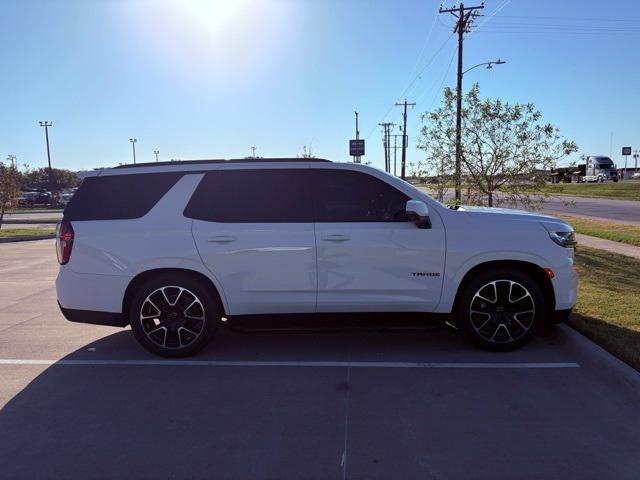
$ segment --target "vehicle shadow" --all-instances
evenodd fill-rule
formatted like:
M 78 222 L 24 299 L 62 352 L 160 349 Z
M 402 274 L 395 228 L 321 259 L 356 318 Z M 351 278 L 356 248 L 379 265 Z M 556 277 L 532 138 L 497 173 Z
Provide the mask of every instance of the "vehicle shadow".
M 340 460 L 345 444 L 345 407 L 352 385 L 348 368 L 263 368 L 252 366 L 213 367 L 168 365 L 56 364 L 46 368 L 24 365 L 12 367 L 11 375 L 34 375 L 33 379 L 0 410 L 0 462 L 3 479 L 53 478 L 343 478 Z M 391 330 L 386 328 L 333 331 L 245 331 L 223 327 L 209 347 L 191 360 L 317 360 L 418 361 L 516 361 L 553 358 L 549 338 L 542 338 L 525 351 L 497 355 L 471 349 L 451 327 Z M 90 343 L 67 355 L 64 360 L 159 359 L 141 350 L 127 329 Z M 552 341 L 562 344 L 562 332 L 555 332 Z M 374 371 L 370 380 L 377 383 Z
M 567 322 L 578 331 L 598 344 L 603 348 L 615 356 L 619 358 L 640 372 L 640 332 L 632 329 L 621 327 L 595 317 L 573 313 Z

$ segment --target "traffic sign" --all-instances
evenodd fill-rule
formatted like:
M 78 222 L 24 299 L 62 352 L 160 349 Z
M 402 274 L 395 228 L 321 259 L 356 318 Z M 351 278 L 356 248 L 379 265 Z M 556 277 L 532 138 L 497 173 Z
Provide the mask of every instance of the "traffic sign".
M 365 155 L 365 139 L 353 139 L 349 141 L 349 148 L 350 152 L 349 155 L 358 157 Z
M 622 155 L 624 156 L 631 155 L 632 151 L 632 147 L 622 147 Z

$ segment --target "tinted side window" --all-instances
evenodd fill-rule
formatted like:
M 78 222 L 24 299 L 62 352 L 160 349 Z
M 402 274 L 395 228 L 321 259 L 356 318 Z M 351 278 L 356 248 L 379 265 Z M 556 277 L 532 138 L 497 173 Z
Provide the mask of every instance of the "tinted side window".
M 310 187 L 306 170 L 264 169 L 250 170 L 241 169 L 237 170 L 220 170 L 206 174 L 198 186 L 184 212 L 185 216 L 206 221 L 236 223 L 258 223 L 313 222 Z
M 165 193 L 182 177 L 183 173 L 153 173 L 148 174 L 114 175 L 91 177 L 85 179 L 70 201 L 64 211 L 64 220 L 107 220 L 140 218 L 150 211 Z
M 411 198 L 383 181 L 365 173 L 345 170 L 319 170 L 312 170 L 312 183 L 315 189 L 314 204 L 316 222 L 401 222 L 408 221 L 405 212 L 406 202 Z

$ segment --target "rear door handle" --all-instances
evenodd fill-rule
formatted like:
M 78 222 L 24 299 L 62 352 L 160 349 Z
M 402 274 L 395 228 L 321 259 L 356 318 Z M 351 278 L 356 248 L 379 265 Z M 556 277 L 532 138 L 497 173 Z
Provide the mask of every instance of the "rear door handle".
M 323 236 L 322 235 L 322 240 L 334 242 L 342 242 L 350 240 L 350 238 L 348 235 L 340 234 L 328 234 Z
M 208 238 L 207 241 L 213 243 L 219 243 L 221 244 L 230 243 L 238 239 L 234 236 L 228 235 L 217 235 Z

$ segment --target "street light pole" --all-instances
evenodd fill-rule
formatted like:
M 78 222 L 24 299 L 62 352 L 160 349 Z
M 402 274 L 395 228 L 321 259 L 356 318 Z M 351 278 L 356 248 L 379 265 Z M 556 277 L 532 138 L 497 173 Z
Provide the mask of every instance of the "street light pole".
M 53 192 L 53 175 L 51 163 L 50 150 L 48 132 L 48 127 L 52 126 L 52 122 L 46 121 L 40 121 L 39 124 L 40 126 L 45 128 L 45 133 L 47 153 L 48 164 L 49 182 L 49 190 Z
M 137 141 L 137 139 L 135 138 L 130 138 L 129 141 L 131 142 L 133 151 L 133 163 L 136 164 L 136 157 L 135 144 Z
M 158 162 L 158 154 L 160 153 L 159 150 L 154 150 L 153 153 L 155 154 L 156 162 Z

